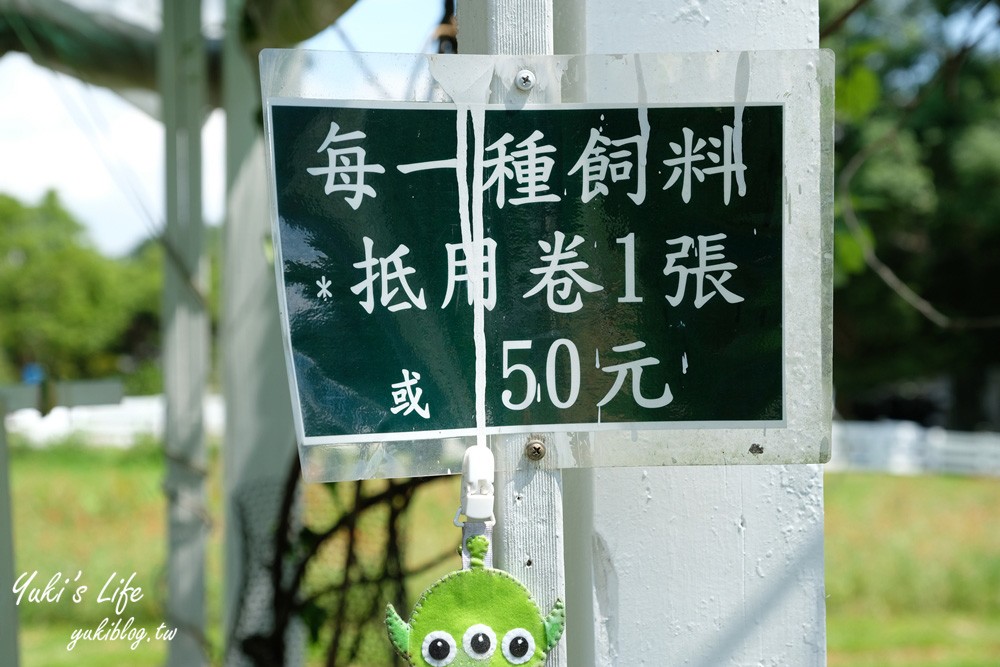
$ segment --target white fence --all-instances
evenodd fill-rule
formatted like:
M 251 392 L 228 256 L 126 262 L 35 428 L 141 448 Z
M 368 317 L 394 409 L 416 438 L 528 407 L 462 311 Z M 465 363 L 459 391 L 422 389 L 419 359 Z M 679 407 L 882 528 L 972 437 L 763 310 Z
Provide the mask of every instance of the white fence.
M 57 407 L 44 416 L 34 409 L 19 410 L 7 415 L 5 422 L 8 434 L 20 436 L 33 444 L 41 446 L 60 441 L 72 436 L 87 444 L 102 446 L 130 447 L 140 437 L 162 438 L 165 415 L 165 407 L 163 395 L 124 398 L 120 404 L 99 406 Z M 219 396 L 211 395 L 206 397 L 204 404 L 204 416 L 207 435 L 210 440 L 222 439 L 225 421 L 223 399 Z
M 910 422 L 834 422 L 832 459 L 826 466 L 827 471 L 865 470 L 902 474 L 940 473 L 1000 476 L 1000 433 L 963 433 L 934 428 L 925 428 Z M 164 405 L 162 396 L 126 397 L 118 405 L 57 408 L 44 417 L 36 410 L 19 410 L 6 417 L 8 433 L 19 435 L 33 444 L 44 445 L 62 440 L 72 435 L 91 445 L 128 447 L 142 436 L 157 438 L 163 435 Z M 207 396 L 205 403 L 206 430 L 210 439 L 221 439 L 225 425 L 223 400 L 218 396 Z
M 911 422 L 838 422 L 834 424 L 831 461 L 825 466 L 827 471 L 859 470 L 884 472 L 906 475 L 926 473 L 941 473 L 986 476 L 1000 476 L 1000 433 L 971 433 L 948 431 L 938 428 L 925 428 Z

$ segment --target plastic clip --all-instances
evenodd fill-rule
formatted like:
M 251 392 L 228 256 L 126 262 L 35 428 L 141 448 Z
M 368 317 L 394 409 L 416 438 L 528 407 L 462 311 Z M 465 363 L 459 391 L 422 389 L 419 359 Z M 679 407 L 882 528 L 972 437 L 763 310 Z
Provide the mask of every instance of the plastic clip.
M 488 447 L 476 445 L 468 448 L 463 459 L 461 505 L 456 513 L 454 521 L 455 525 L 460 527 L 465 524 L 460 519 L 463 514 L 468 521 L 482 522 L 491 525 L 495 523 L 494 508 L 494 495 L 495 463 L 492 451 Z

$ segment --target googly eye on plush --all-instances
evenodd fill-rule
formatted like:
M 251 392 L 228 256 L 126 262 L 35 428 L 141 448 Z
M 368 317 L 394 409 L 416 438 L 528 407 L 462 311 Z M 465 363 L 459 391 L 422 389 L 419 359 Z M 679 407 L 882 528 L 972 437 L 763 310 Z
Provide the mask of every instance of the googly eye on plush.
M 457 654 L 457 646 L 453 637 L 448 633 L 444 631 L 434 631 L 427 634 L 422 644 L 422 655 L 425 661 L 433 667 L 445 667 L 450 664 L 455 658 Z
M 501 644 L 503 653 L 505 657 L 511 664 L 518 665 L 526 663 L 533 657 L 535 650 L 535 644 L 533 636 L 526 630 L 522 628 L 515 628 L 505 634 Z
M 489 626 L 482 624 L 476 624 L 468 628 L 463 637 L 463 647 L 468 655 L 473 658 L 479 660 L 487 660 L 494 654 L 497 644 L 495 632 Z

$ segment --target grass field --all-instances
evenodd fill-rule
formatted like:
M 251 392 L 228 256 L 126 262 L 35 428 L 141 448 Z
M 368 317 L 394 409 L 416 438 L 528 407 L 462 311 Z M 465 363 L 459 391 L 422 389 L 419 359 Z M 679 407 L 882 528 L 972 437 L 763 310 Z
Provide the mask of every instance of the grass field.
M 32 585 L 42 587 L 58 572 L 66 588 L 57 601 L 30 602 L 26 591 L 19 607 L 22 667 L 40 667 L 129 665 L 135 667 L 162 665 L 166 654 L 166 643 L 156 640 L 154 632 L 165 619 L 163 611 L 166 543 L 166 502 L 162 489 L 164 475 L 163 454 L 153 442 L 128 450 L 88 449 L 70 443 L 42 451 L 14 445 L 10 454 L 15 536 L 15 578 L 23 573 L 39 572 Z M 209 638 L 221 656 L 219 629 L 221 590 L 221 525 L 215 524 L 209 535 L 207 611 L 214 631 Z M 80 638 L 71 651 L 66 649 L 75 630 L 97 629 L 104 618 L 119 619 L 134 619 L 131 629 L 143 628 L 151 639 L 132 650 L 128 641 L 90 641 Z M 134 572 L 133 586 L 141 587 L 141 597 L 118 615 L 114 606 L 113 592 L 123 578 L 127 581 Z M 210 492 L 218 508 L 219 479 L 210 480 Z M 75 603 L 73 596 L 80 586 L 87 586 Z
M 1000 667 L 1000 537 L 997 514 L 1000 509 L 1000 480 L 951 477 L 896 477 L 867 474 L 831 474 L 826 476 L 826 570 L 829 664 L 834 667 Z
M 1000 533 L 996 517 L 1000 504 L 1000 480 L 929 477 L 898 478 L 880 475 L 838 474 L 826 478 L 826 548 L 829 664 L 833 667 L 1000 667 Z M 22 667 L 104 667 L 108 665 L 161 666 L 167 647 L 151 635 L 163 620 L 166 503 L 162 493 L 163 455 L 151 444 L 126 451 L 85 449 L 68 445 L 40 451 L 13 446 L 11 462 L 18 574 L 38 570 L 36 582 L 47 582 L 57 571 L 72 580 L 58 601 L 20 604 Z M 143 598 L 129 605 L 122 618 L 135 617 L 133 628 L 144 628 L 151 639 L 131 651 L 128 641 L 78 642 L 72 651 L 66 650 L 74 630 L 96 627 L 104 617 L 116 617 L 108 602 L 97 603 L 100 588 L 111 577 L 112 585 L 134 573 Z M 215 524 L 209 536 L 208 589 L 211 654 L 221 664 L 221 528 L 219 478 L 209 480 Z M 443 525 L 449 513 L 451 498 L 419 502 L 420 511 L 436 516 L 427 525 Z M 80 584 L 89 586 L 76 604 L 71 597 Z M 430 550 L 438 551 L 433 536 L 422 532 Z

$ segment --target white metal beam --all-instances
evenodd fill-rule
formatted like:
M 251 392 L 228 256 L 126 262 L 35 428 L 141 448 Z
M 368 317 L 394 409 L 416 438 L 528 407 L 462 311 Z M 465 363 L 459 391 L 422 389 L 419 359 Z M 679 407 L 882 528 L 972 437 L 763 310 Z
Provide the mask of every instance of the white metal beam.
M 820 466 L 719 466 L 565 471 L 559 483 L 554 473 L 522 472 L 498 482 L 500 507 L 498 564 L 538 588 L 537 575 L 524 567 L 531 553 L 552 557 L 542 538 L 565 535 L 569 663 L 579 665 L 684 664 L 711 667 L 723 664 L 819 666 L 825 664 L 822 473 Z M 499 49 L 528 48 L 537 53 L 551 52 L 551 46 L 525 47 L 519 36 L 512 47 L 507 31 L 537 32 L 543 24 L 561 53 L 614 53 L 817 48 L 818 42 L 818 6 L 814 0 L 759 4 L 728 0 L 717 3 L 640 0 L 628 3 L 608 3 L 597 0 L 554 0 L 554 8 L 493 0 L 459 3 L 459 53 L 497 53 Z M 498 450 L 498 467 L 512 467 L 520 444 L 508 438 Z M 557 509 L 543 506 L 563 493 L 564 525 Z M 554 14 L 555 26 L 545 25 Z
M 175 639 L 169 644 L 168 667 L 197 667 L 208 663 L 204 644 L 205 610 L 205 550 L 207 523 L 204 482 L 206 461 L 203 416 L 203 399 L 209 370 L 209 335 L 202 242 L 203 232 L 201 185 L 201 128 L 207 109 L 205 57 L 201 32 L 201 0 L 163 0 L 163 33 L 159 63 L 159 71 L 165 132 L 166 174 L 166 202 L 163 366 L 166 403 L 165 446 L 167 473 L 164 485 L 168 500 L 167 624 L 179 628 Z
M 497 524 L 494 532 L 495 544 L 494 558 L 497 566 L 515 576 L 529 588 L 544 613 L 548 613 L 557 599 L 565 600 L 565 571 L 563 559 L 563 534 L 562 472 L 526 461 L 525 450 L 528 438 L 521 436 L 503 436 L 492 441 L 499 468 L 516 472 L 498 472 L 496 486 Z M 516 55 L 554 53 L 553 0 L 488 0 L 484 2 L 459 2 L 459 53 L 474 53 Z M 546 667 L 564 667 L 568 665 L 564 642 L 560 642 L 548 655 Z
M 569 649 L 573 664 L 614 665 L 656 664 L 713 667 L 720 665 L 787 665 L 821 667 L 826 662 L 823 551 L 823 483 L 821 466 L 719 466 L 565 471 Z M 599 0 L 557 0 L 557 17 L 567 3 L 584 12 L 581 29 L 586 53 L 731 51 L 818 48 L 818 8 L 816 0 L 758 3 L 729 0 L 714 2 L 652 0 L 610 4 Z

